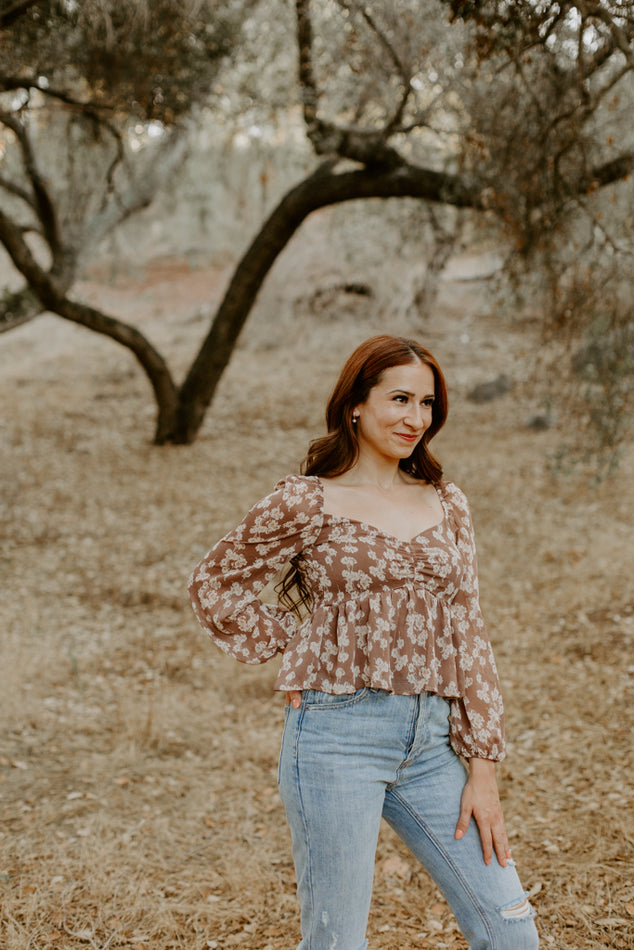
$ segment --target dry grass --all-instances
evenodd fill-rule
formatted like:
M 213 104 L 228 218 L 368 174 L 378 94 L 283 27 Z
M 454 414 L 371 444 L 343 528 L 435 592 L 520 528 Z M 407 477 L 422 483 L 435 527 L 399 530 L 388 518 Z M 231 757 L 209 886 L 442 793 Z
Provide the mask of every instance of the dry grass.
M 268 327 L 266 301 L 225 378 L 201 438 L 192 448 L 155 449 L 148 444 L 152 420 L 146 386 L 124 353 L 91 335 L 46 318 L 1 339 L 3 418 L 2 539 L 0 817 L 0 944 L 8 950 L 105 948 L 289 950 L 299 939 L 288 835 L 274 784 L 283 705 L 271 691 L 274 668 L 242 668 L 212 649 L 197 628 L 183 592 L 187 573 L 205 549 L 284 473 L 295 468 L 309 437 L 319 431 L 323 401 L 343 352 L 386 324 L 377 311 L 351 310 L 344 319 L 320 324 L 305 317 Z M 422 334 L 447 368 L 455 406 L 440 448 L 448 473 L 469 492 L 478 530 L 484 605 L 499 662 L 508 707 L 510 754 L 501 771 L 505 807 L 516 859 L 538 912 L 544 947 L 575 950 L 634 946 L 634 892 L 631 747 L 634 601 L 630 528 L 634 490 L 630 456 L 616 481 L 596 486 L 550 479 L 542 461 L 560 436 L 523 428 L 529 409 L 521 392 L 481 407 L 464 401 L 469 385 L 505 371 L 522 378 L 522 338 L 512 327 L 503 335 L 483 318 L 470 326 L 467 346 L 460 287 L 453 287 Z M 381 836 L 369 943 L 377 950 L 465 947 L 441 898 L 387 828 Z M 153 318 L 152 332 L 183 366 L 202 331 L 195 310 L 216 286 L 213 272 L 188 274 L 172 268 L 139 286 L 85 288 L 119 312 Z

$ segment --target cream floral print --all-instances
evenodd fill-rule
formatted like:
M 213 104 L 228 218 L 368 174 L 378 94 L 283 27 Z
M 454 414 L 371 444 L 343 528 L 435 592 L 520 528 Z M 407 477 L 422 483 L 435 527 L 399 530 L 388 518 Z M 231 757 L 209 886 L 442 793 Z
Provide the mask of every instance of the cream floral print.
M 476 557 L 471 518 L 464 493 L 449 481 L 437 487 L 445 516 L 441 522 L 405 542 L 369 524 L 323 512 L 323 487 L 318 477 L 291 475 L 280 481 L 273 492 L 254 506 L 241 523 L 214 546 L 190 577 L 190 595 L 199 622 L 223 651 L 246 663 L 261 663 L 283 651 L 283 660 L 275 687 L 280 690 L 312 688 L 330 693 L 349 693 L 364 687 L 400 694 L 435 693 L 451 700 L 451 742 L 458 755 L 501 760 L 504 756 L 503 709 L 496 668 L 479 605 Z M 264 603 L 257 596 L 292 556 L 301 555 L 300 568 L 312 593 L 311 613 L 301 623 L 291 611 Z

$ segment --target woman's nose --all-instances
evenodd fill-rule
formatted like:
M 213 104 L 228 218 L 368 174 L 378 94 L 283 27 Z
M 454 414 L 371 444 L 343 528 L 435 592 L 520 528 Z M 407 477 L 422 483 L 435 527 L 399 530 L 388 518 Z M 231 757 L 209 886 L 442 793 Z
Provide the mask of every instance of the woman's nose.
M 420 428 L 423 423 L 423 414 L 420 407 L 408 407 L 408 411 L 405 416 L 405 422 L 413 428 Z

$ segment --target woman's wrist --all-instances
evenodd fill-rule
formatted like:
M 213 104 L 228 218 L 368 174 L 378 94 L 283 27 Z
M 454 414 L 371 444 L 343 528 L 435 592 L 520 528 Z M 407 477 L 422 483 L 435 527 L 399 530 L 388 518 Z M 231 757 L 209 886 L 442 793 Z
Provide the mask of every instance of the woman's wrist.
M 495 776 L 495 761 L 482 758 L 471 758 L 469 761 L 469 774 L 475 777 L 480 776 Z

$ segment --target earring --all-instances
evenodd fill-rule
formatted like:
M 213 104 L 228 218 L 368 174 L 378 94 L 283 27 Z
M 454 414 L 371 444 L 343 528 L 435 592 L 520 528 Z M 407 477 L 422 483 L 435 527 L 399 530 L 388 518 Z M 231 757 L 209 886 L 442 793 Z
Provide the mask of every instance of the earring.
M 358 414 L 353 414 L 352 419 L 352 423 L 355 424 L 356 424 L 359 418 L 359 414 L 357 413 Z

